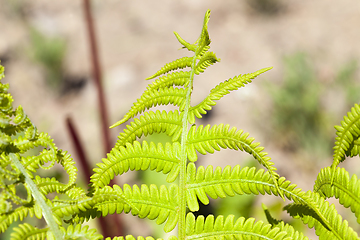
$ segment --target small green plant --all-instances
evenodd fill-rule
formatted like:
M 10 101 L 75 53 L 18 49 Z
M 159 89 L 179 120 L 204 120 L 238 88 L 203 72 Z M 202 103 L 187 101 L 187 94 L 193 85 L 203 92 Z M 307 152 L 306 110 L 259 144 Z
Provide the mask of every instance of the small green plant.
M 60 89 L 62 82 L 63 76 L 64 78 L 63 72 L 64 58 L 66 50 L 66 44 L 63 39 L 54 37 L 50 38 L 46 36 L 39 31 L 32 27 L 30 30 L 31 43 L 32 43 L 31 53 L 35 61 L 42 65 L 46 76 L 47 83 L 52 89 L 56 90 Z
M 300 149 L 307 152 L 312 150 L 311 158 L 314 159 L 314 153 L 318 160 L 329 155 L 329 151 L 331 147 L 329 139 L 330 135 L 328 130 L 330 127 L 328 121 L 328 117 L 322 105 L 321 98 L 322 89 L 317 77 L 314 69 L 306 54 L 300 52 L 284 58 L 284 68 L 283 81 L 281 85 L 276 85 L 271 83 L 267 84 L 266 89 L 271 95 L 273 106 L 271 113 L 272 128 L 271 137 L 281 138 L 277 143 L 282 149 L 292 152 L 299 152 Z
M 46 226 L 39 228 L 35 224 L 23 223 L 13 229 L 11 236 L 12 240 L 29 239 L 103 239 L 102 235 L 84 225 L 87 220 L 111 214 L 130 213 L 141 218 L 148 218 L 163 226 L 164 232 L 171 232 L 177 225 L 177 232 L 170 239 L 309 239 L 290 225 L 273 218 L 265 205 L 264 209 L 269 224 L 251 218 L 228 216 L 196 216 L 192 213 L 199 209 L 199 202 L 207 205 L 210 198 L 224 198 L 239 195 L 275 195 L 292 202 L 284 207 L 290 215 L 301 220 L 316 232 L 320 239 L 358 239 L 358 235 L 324 198 L 334 196 L 346 207 L 350 207 L 360 222 L 359 191 L 360 184 L 356 176 L 350 178 L 346 170 L 336 167 L 348 156 L 359 155 L 360 117 L 360 107 L 355 105 L 337 128 L 337 136 L 334 151 L 334 161 L 331 167 L 325 168 L 320 172 L 313 191 L 304 192 L 289 181 L 277 174 L 276 169 L 264 149 L 243 131 L 225 124 L 210 126 L 197 125 L 195 120 L 208 112 L 225 95 L 244 86 L 260 74 L 272 68 L 265 68 L 254 73 L 241 75 L 229 79 L 214 87 L 203 101 L 197 105 L 191 105 L 191 99 L 194 77 L 219 60 L 214 53 L 209 51 L 210 40 L 207 27 L 211 12 L 207 10 L 200 36 L 194 44 L 188 43 L 175 33 L 178 40 L 194 56 L 181 58 L 167 64 L 148 79 L 157 78 L 145 91 L 123 118 L 112 127 L 131 121 L 120 134 L 117 143 L 108 155 L 97 165 L 91 178 L 90 191 L 76 185 L 76 169 L 73 161 L 67 153 L 58 149 L 47 134 L 38 132 L 20 106 L 14 110 L 8 84 L 0 84 L 0 147 L 1 151 L 0 166 L 0 207 L 0 231 L 5 232 L 14 221 L 23 221 L 26 216 L 45 220 Z M 228 166 L 224 168 L 195 166 L 199 154 L 211 154 L 225 148 L 247 152 L 267 170 L 252 167 Z M 155 171 L 166 176 L 167 185 L 109 185 L 112 178 L 130 171 Z M 42 177 L 38 173 L 39 167 L 47 171 L 55 164 L 61 164 L 69 179 L 67 183 L 61 183 L 58 179 Z M 168 135 L 171 139 L 164 144 L 145 141 L 141 137 L 159 133 Z M 171 104 L 179 109 L 171 111 L 150 111 L 153 106 Z M 134 235 L 113 237 L 112 239 L 135 239 Z M 41 148 L 38 154 L 25 155 L 36 147 Z M 26 189 L 27 196 L 20 196 L 19 185 Z M 0 79 L 5 75 L 0 67 Z M 185 68 L 189 71 L 174 71 Z M 142 113 L 138 119 L 133 117 Z M 139 240 L 145 237 L 137 236 Z

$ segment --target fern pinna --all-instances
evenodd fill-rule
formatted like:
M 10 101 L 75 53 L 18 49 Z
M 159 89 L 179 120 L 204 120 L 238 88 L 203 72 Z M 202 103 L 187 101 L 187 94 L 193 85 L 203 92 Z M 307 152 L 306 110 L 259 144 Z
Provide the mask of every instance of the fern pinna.
M 176 37 L 183 47 L 191 52 L 194 56 L 181 58 L 167 64 L 148 79 L 156 79 L 149 86 L 124 117 L 112 127 L 131 121 L 119 135 L 118 140 L 111 152 L 97 165 L 91 178 L 90 191 L 82 189 L 76 185 L 76 169 L 71 158 L 67 153 L 57 149 L 48 135 L 37 131 L 20 106 L 13 110 L 12 99 L 6 84 L 0 84 L 0 146 L 1 150 L 0 169 L 0 185 L 1 189 L 0 202 L 0 231 L 5 232 L 12 223 L 27 217 L 35 217 L 45 220 L 46 226 L 42 228 L 37 227 L 26 222 L 16 226 L 11 234 L 12 240 L 29 239 L 103 239 L 102 235 L 85 225 L 89 219 L 111 214 L 130 213 L 135 216 L 155 220 L 157 224 L 164 224 L 164 232 L 169 232 L 178 227 L 178 235 L 169 237 L 171 240 L 182 239 L 309 239 L 290 225 L 272 218 L 269 211 L 263 206 L 269 223 L 242 217 L 235 219 L 234 215 L 224 216 L 196 216 L 192 213 L 199 210 L 199 203 L 209 204 L 209 198 L 222 198 L 245 194 L 265 194 L 278 196 L 291 201 L 284 209 L 292 216 L 300 219 L 311 228 L 314 227 L 320 239 L 358 239 L 357 234 L 324 198 L 331 196 L 338 197 L 347 208 L 349 205 L 359 219 L 358 180 L 354 177 L 350 180 L 342 170 L 334 170 L 339 162 L 343 160 L 345 155 L 358 155 L 359 119 L 360 112 L 357 104 L 338 131 L 338 136 L 335 151 L 333 168 L 323 170 L 320 174 L 314 191 L 304 192 L 289 181 L 278 175 L 271 159 L 248 133 L 225 124 L 210 126 L 197 125 L 195 120 L 206 114 L 223 96 L 246 85 L 259 75 L 272 68 L 265 68 L 250 74 L 240 75 L 225 81 L 213 88 L 205 99 L 195 106 L 190 105 L 194 78 L 219 60 L 213 52 L 209 51 L 210 40 L 207 28 L 211 12 L 207 10 L 200 36 L 194 44 L 188 43 L 175 33 Z M 206 168 L 195 165 L 199 154 L 210 154 L 225 148 L 243 151 L 249 154 L 266 169 L 235 166 L 223 168 L 210 166 Z M 117 175 L 130 171 L 155 171 L 166 175 L 168 186 L 151 184 L 133 185 L 109 185 L 111 180 Z M 39 168 L 47 170 L 56 164 L 60 164 L 69 177 L 68 183 L 62 183 L 56 178 L 40 177 Z M 166 133 L 172 140 L 164 144 L 145 141 L 141 138 L 155 133 Z M 153 106 L 170 104 L 179 109 L 171 111 L 150 111 Z M 126 239 L 131 240 L 136 239 L 133 235 L 113 237 L 114 240 Z M 18 185 L 25 186 L 26 197 L 21 196 Z M 3 76 L 4 69 L 0 66 L 0 80 Z M 137 240 L 144 240 L 143 236 L 138 236 Z M 154 239 L 146 236 L 147 240 Z

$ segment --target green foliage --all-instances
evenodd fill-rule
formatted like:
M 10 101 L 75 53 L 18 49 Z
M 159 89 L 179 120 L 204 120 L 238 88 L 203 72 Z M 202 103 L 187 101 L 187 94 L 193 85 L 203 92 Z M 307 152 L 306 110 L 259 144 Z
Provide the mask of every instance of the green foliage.
M 347 62 L 345 65 L 340 68 L 335 80 L 337 84 L 336 88 L 343 88 L 345 91 L 345 96 L 347 104 L 349 108 L 353 105 L 353 103 L 358 101 L 358 94 L 360 91 L 360 85 L 358 80 L 356 76 L 356 72 L 358 68 L 358 62 L 354 60 Z
M 60 38 L 56 37 L 51 38 L 46 36 L 34 28 L 30 28 L 30 33 L 31 41 L 32 45 L 31 52 L 35 61 L 42 65 L 46 75 L 47 84 L 53 89 L 56 90 L 60 87 L 63 76 L 63 68 L 64 60 L 66 49 L 66 44 L 64 40 Z
M 46 226 L 42 228 L 35 227 L 36 224 L 22 223 L 11 232 L 11 239 L 103 239 L 102 235 L 84 225 L 89 219 L 107 215 L 124 213 L 152 220 L 163 227 L 164 232 L 170 232 L 177 226 L 178 234 L 168 238 L 172 240 L 181 239 L 309 239 L 290 225 L 272 218 L 268 209 L 263 207 L 269 223 L 242 216 L 237 218 L 232 214 L 215 216 L 211 214 L 206 217 L 193 215 L 199 208 L 199 203 L 208 204 L 211 199 L 232 197 L 236 195 L 274 195 L 291 201 L 284 209 L 292 216 L 301 220 L 316 232 L 320 239 L 359 239 L 358 235 L 338 213 L 334 206 L 329 204 L 324 198 L 334 196 L 346 207 L 350 207 L 359 219 L 358 181 L 356 177 L 350 177 L 345 170 L 338 170 L 337 165 L 347 157 L 359 155 L 360 107 L 356 104 L 337 128 L 337 134 L 333 166 L 321 170 L 314 191 L 303 191 L 294 184 L 279 175 L 270 158 L 248 133 L 225 124 L 203 126 L 195 123 L 225 95 L 244 86 L 269 68 L 231 78 L 214 87 L 200 104 L 192 107 L 191 100 L 194 77 L 219 60 L 209 49 L 210 41 L 207 29 L 211 11 L 206 11 L 201 35 L 194 44 L 188 43 L 175 33 L 178 40 L 194 56 L 181 58 L 166 65 L 148 79 L 158 78 L 148 87 L 123 118 L 112 126 L 112 128 L 129 121 L 111 152 L 94 168 L 89 191 L 76 186 L 76 169 L 73 161 L 67 153 L 58 149 L 47 134 L 38 132 L 20 106 L 13 110 L 11 95 L 7 92 L 9 85 L 0 84 L 0 147 L 1 151 L 0 166 L 0 231 L 5 232 L 13 222 L 23 221 L 25 217 L 34 217 L 45 220 Z M 265 168 L 235 166 L 231 167 L 195 166 L 199 154 L 212 154 L 226 148 L 245 152 Z M 168 185 L 144 184 L 131 186 L 127 184 L 120 185 L 110 183 L 115 176 L 131 171 L 152 171 L 165 175 Z M 49 171 L 56 164 L 62 166 L 69 179 L 66 184 L 57 179 L 44 177 L 37 172 L 41 168 Z M 170 138 L 165 143 L 142 139 L 155 134 L 165 134 Z M 171 105 L 178 109 L 170 111 L 155 112 L 148 110 L 156 105 Z M 27 196 L 21 197 L 17 186 L 24 186 Z M 111 238 L 133 240 L 133 235 Z M 41 147 L 37 154 L 29 154 L 29 150 Z M 4 77 L 4 69 L 0 66 L 0 78 Z M 139 240 L 146 239 L 140 236 Z
M 273 109 L 271 113 L 274 129 L 271 133 L 272 137 L 276 137 L 280 139 L 278 144 L 285 150 L 297 152 L 302 149 L 308 151 L 312 150 L 311 159 L 321 158 L 330 151 L 331 147 L 328 140 L 330 136 L 327 131 L 330 127 L 327 120 L 327 115 L 321 102 L 321 97 L 322 89 L 317 76 L 308 56 L 304 53 L 297 53 L 284 58 L 284 69 L 283 80 L 280 86 L 270 83 L 266 86 L 266 90 L 271 94 L 273 105 Z M 314 157 L 314 150 L 319 156 Z

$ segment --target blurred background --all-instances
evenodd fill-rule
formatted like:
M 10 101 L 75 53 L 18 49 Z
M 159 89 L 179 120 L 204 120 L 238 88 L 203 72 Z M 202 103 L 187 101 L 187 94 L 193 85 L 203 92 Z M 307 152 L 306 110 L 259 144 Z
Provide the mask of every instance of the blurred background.
M 197 104 L 220 82 L 241 74 L 253 72 L 265 67 L 273 66 L 272 70 L 261 75 L 249 85 L 223 98 L 205 119 L 199 120 L 198 124 L 212 124 L 227 123 L 247 132 L 264 146 L 281 174 L 305 190 L 310 190 L 321 167 L 330 165 L 335 136 L 334 124 L 339 125 L 343 115 L 356 103 L 360 102 L 359 60 L 360 52 L 359 42 L 360 2 L 351 0 L 335 1 L 321 0 L 313 1 L 260 0 L 198 1 L 184 0 L 173 2 L 162 0 L 144 1 L 92 0 L 92 11 L 97 39 L 104 91 L 109 114 L 109 124 L 113 124 L 123 116 L 149 84 L 144 79 L 154 73 L 166 63 L 190 54 L 181 49 L 172 31 L 178 32 L 187 42 L 193 42 L 198 38 L 206 10 L 211 8 L 211 19 L 209 23 L 209 33 L 212 41 L 211 48 L 221 60 L 196 79 L 193 96 L 193 104 Z M 5 68 L 5 82 L 11 84 L 10 91 L 15 98 L 14 106 L 21 104 L 39 130 L 50 134 L 59 148 L 69 151 L 76 161 L 77 156 L 66 125 L 66 119 L 71 116 L 92 167 L 105 155 L 101 144 L 102 140 L 96 90 L 92 75 L 89 45 L 82 1 L 67 0 L 59 1 L 33 0 L 0 0 L 0 59 Z M 253 165 L 254 161 L 247 154 L 225 150 L 202 158 L 200 164 L 220 166 L 233 165 Z M 242 198 L 239 214 L 252 216 L 258 214 L 248 212 L 249 206 L 255 204 L 261 213 L 261 205 L 253 198 Z M 355 159 L 342 164 L 351 173 L 360 173 Z M 123 182 L 139 182 L 139 175 L 124 174 Z M 113 144 L 124 125 L 110 130 L 110 137 Z M 131 224 L 126 222 L 129 233 L 138 228 L 149 229 L 144 226 Z M 269 206 L 280 211 L 279 202 L 270 202 Z M 230 209 L 217 209 L 215 201 L 215 212 L 226 214 Z M 155 178 L 141 176 L 145 182 Z M 357 227 L 356 221 L 350 219 L 350 223 Z

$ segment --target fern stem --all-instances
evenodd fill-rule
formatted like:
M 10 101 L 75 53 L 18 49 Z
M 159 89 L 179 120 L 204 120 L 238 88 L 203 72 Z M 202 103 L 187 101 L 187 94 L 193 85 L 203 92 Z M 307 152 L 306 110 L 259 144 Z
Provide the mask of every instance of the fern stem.
M 181 147 L 180 154 L 180 171 L 179 176 L 180 174 L 179 185 L 179 197 L 180 199 L 179 204 L 180 208 L 179 211 L 178 234 L 178 239 L 181 240 L 185 239 L 186 234 L 185 230 L 186 228 L 185 224 L 186 216 L 186 194 L 187 190 L 186 181 L 186 177 L 187 155 L 186 151 L 187 145 L 187 138 L 189 129 L 188 128 L 188 117 L 190 106 L 191 95 L 193 87 L 193 81 L 195 73 L 196 59 L 196 53 L 193 58 L 189 80 L 188 87 L 185 99 L 185 106 L 183 114 L 182 123 Z
M 25 178 L 25 183 L 27 184 L 31 191 L 32 195 L 34 198 L 37 204 L 39 204 L 42 210 L 42 214 L 44 218 L 52 233 L 55 240 L 62 240 L 63 238 L 63 234 L 60 230 L 58 225 L 55 220 L 52 213 L 51 209 L 46 203 L 42 195 L 36 185 L 31 178 L 17 157 L 14 153 L 10 153 L 9 156 L 12 162 L 24 176 Z

